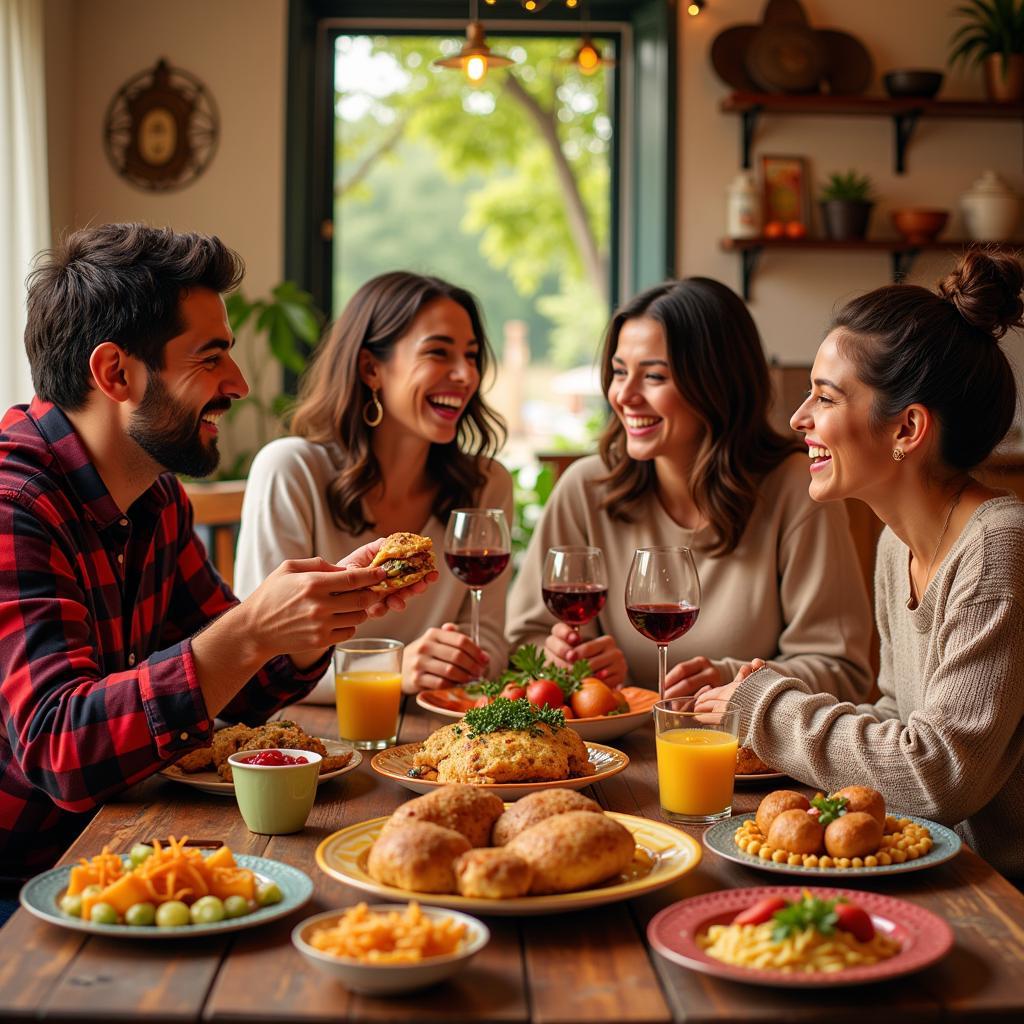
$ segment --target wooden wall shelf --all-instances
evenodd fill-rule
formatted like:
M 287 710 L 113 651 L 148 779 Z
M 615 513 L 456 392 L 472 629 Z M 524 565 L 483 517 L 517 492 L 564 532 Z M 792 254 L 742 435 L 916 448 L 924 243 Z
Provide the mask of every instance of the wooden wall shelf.
M 922 245 L 912 245 L 900 239 L 878 240 L 856 240 L 840 241 L 827 239 L 805 238 L 799 239 L 758 237 L 754 238 L 722 238 L 719 247 L 726 252 L 738 253 L 741 258 L 741 287 L 744 300 L 749 302 L 751 291 L 751 281 L 760 257 L 765 250 L 776 251 L 877 252 L 890 254 L 892 266 L 892 280 L 897 283 L 908 275 L 918 255 L 923 251 L 960 251 L 975 246 L 982 246 L 987 250 L 1007 251 L 1017 253 L 1024 249 L 1024 242 L 981 242 L 959 239 L 942 239 Z
M 894 164 L 897 175 L 905 172 L 907 145 L 920 118 L 1010 120 L 1024 123 L 1024 103 L 1012 102 L 1002 103 L 968 100 L 897 99 L 849 96 L 765 94 L 735 92 L 724 98 L 719 106 L 723 112 L 740 114 L 741 118 L 741 148 L 743 169 L 750 169 L 753 140 L 759 118 L 764 114 L 775 114 L 805 116 L 867 116 L 891 118 L 894 130 Z

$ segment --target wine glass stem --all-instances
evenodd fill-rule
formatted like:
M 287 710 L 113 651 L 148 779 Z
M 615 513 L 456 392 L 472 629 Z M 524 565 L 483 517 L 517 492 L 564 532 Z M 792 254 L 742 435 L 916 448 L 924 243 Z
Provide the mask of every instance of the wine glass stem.
M 478 648 L 480 645 L 480 606 L 482 598 L 482 588 L 471 588 L 470 592 L 471 596 L 471 640 Z
M 667 668 L 667 645 L 658 645 L 659 694 L 659 699 L 665 699 L 665 691 Z

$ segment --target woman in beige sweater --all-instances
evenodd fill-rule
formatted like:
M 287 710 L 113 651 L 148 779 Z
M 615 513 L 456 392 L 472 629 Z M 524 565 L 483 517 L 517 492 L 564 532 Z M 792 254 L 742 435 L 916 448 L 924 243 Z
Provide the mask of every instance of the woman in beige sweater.
M 760 757 L 804 782 L 832 791 L 850 783 L 876 787 L 891 807 L 957 826 L 964 838 L 999 870 L 1020 879 L 1024 873 L 1024 503 L 992 490 L 969 475 L 1007 433 L 1017 407 L 1014 374 L 997 341 L 1010 327 L 1022 327 L 1022 270 L 1012 256 L 969 252 L 935 294 L 916 286 L 890 286 L 851 301 L 838 315 L 813 364 L 811 394 L 791 420 L 804 434 L 812 456 L 810 494 L 820 502 L 853 497 L 864 500 L 887 525 L 879 544 L 875 578 L 876 617 L 881 638 L 880 700 L 855 707 L 815 693 L 799 674 L 747 665 L 734 683 L 702 693 L 699 708 L 713 710 L 730 703 L 742 711 L 741 732 Z
M 783 670 L 806 677 L 818 688 L 851 700 L 865 700 L 871 682 L 869 665 L 870 611 L 842 505 L 818 506 L 806 494 L 806 455 L 768 425 L 769 376 L 757 330 L 743 302 L 723 284 L 702 277 L 651 288 L 616 313 L 609 328 L 602 356 L 603 382 L 613 414 L 601 440 L 601 455 L 577 461 L 563 476 L 547 504 L 509 598 L 510 642 L 543 644 L 552 658 L 563 665 L 583 657 L 614 686 L 625 681 L 657 688 L 657 647 L 634 630 L 624 611 L 625 582 L 635 548 L 654 545 L 685 545 L 692 549 L 702 584 L 702 606 L 694 629 L 669 646 L 668 695 L 680 695 L 732 679 L 743 662 L 754 656 L 769 658 Z M 572 544 L 600 546 L 608 564 L 609 598 L 599 617 L 579 634 L 554 620 L 541 597 L 541 573 L 548 546 Z

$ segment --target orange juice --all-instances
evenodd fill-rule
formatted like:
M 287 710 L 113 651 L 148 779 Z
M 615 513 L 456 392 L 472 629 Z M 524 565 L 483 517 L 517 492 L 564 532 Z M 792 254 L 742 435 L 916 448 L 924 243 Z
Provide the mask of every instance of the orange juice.
M 396 735 L 401 693 L 401 675 L 395 672 L 364 670 L 336 672 L 336 701 L 340 738 L 354 741 L 387 741 Z
M 735 735 L 714 729 L 679 728 L 657 733 L 656 744 L 660 801 L 662 808 L 669 813 L 691 816 L 718 815 L 731 806 L 738 741 Z

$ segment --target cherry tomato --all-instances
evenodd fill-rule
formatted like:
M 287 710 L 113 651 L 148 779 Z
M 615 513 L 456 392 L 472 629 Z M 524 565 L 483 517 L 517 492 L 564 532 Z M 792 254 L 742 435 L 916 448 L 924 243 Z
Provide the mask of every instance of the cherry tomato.
M 482 695 L 475 700 L 472 706 L 475 708 L 480 708 L 488 706 L 491 702 L 491 698 L 485 695 Z
M 523 686 L 515 683 L 509 683 L 505 685 L 500 694 L 501 697 L 511 700 L 516 700 L 525 697 L 527 692 Z
M 580 689 L 572 694 L 571 703 L 574 711 L 581 718 L 597 717 L 606 715 L 618 707 L 618 702 L 612 690 L 602 681 L 594 677 L 588 677 L 582 680 Z
M 563 691 L 553 680 L 541 678 L 535 680 L 528 685 L 526 695 L 531 703 L 539 707 L 547 705 L 553 708 L 560 708 L 565 704 Z
M 869 914 L 860 906 L 848 903 L 837 903 L 835 907 L 837 918 L 836 927 L 850 933 L 860 942 L 870 942 L 876 933 Z
M 571 704 L 565 704 L 559 709 L 562 713 L 566 720 L 574 719 L 577 717 L 573 711 Z
M 788 905 L 788 901 L 779 897 L 761 899 L 734 917 L 732 923 L 741 925 L 746 924 L 758 925 L 766 922 L 772 918 L 774 914 Z

